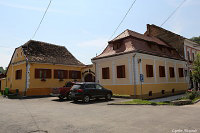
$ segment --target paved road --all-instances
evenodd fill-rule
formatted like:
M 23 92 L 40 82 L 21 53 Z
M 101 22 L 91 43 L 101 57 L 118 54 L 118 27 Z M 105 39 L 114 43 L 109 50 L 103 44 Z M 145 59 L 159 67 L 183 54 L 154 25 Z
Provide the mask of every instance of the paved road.
M 180 130 L 189 129 L 195 129 L 200 133 L 200 104 L 185 106 L 132 106 L 128 105 L 124 106 L 120 105 L 107 105 L 108 102 L 102 100 L 88 104 L 74 103 L 70 101 L 65 101 L 61 102 L 57 100 L 58 99 L 53 97 L 45 98 L 31 99 L 19 100 L 3 99 L 0 96 L 0 133 L 38 133 L 40 129 L 44 132 L 53 133 L 171 133 L 173 129 L 173 131 L 180 129 Z M 119 101 L 123 99 L 114 99 L 112 102 Z

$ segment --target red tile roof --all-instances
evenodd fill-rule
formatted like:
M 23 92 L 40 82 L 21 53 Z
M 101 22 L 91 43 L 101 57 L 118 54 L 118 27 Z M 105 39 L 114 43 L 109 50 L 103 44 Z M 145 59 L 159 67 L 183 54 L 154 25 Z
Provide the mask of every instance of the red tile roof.
M 125 30 L 125 31 L 112 40 L 111 41 L 110 40 L 108 45 L 102 53 L 96 57 L 95 57 L 91 60 L 96 60 L 96 59 L 119 55 L 133 52 L 137 52 L 142 53 L 149 54 L 157 56 L 161 56 L 163 57 L 181 60 L 184 60 L 175 49 L 166 43 L 159 39 L 155 37 L 152 37 L 142 34 L 129 30 Z M 115 50 L 113 50 L 113 45 L 115 44 L 118 43 L 123 44 L 119 49 Z M 149 47 L 152 46 L 152 48 Z
M 169 45 L 159 39 L 155 37 L 150 37 L 146 35 L 135 32 L 128 29 L 126 30 L 119 35 L 117 37 L 110 41 L 111 42 L 121 39 L 125 38 L 130 36 L 133 37 L 147 41 L 157 43 L 157 44 L 169 47 Z

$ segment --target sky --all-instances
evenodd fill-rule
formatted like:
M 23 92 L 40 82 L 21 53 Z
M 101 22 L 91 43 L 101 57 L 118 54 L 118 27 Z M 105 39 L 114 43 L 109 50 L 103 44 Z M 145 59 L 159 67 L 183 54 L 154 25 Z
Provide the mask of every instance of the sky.
M 40 28 L 33 39 L 32 37 L 40 21 L 49 2 L 49 0 L 0 0 L 0 66 L 7 67 L 15 48 L 19 47 L 31 39 L 37 40 L 64 46 L 79 60 L 85 64 L 91 64 L 91 59 L 102 52 L 114 31 L 122 19 L 134 0 L 53 0 Z M 146 24 L 154 24 L 160 26 L 183 0 L 137 0 L 133 6 L 133 7 L 122 24 L 117 31 L 113 38 L 125 30 L 128 29 L 141 33 L 146 32 Z M 200 0 L 187 0 L 184 4 L 162 27 L 166 29 L 181 35 L 187 38 L 190 38 L 196 36 L 200 36 L 200 14 L 199 10 L 200 4 Z

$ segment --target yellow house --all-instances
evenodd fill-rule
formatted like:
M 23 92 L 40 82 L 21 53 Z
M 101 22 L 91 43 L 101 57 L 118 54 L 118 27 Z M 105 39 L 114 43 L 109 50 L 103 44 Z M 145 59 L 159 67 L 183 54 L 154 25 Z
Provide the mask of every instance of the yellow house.
M 130 95 L 136 98 L 141 98 L 148 99 L 157 97 L 161 97 L 185 92 L 188 87 L 187 69 L 186 62 L 179 54 L 176 49 L 172 47 L 166 43 L 155 37 L 152 37 L 129 30 L 125 30 L 125 31 L 109 42 L 109 43 L 105 49 L 101 54 L 96 57 L 92 59 L 96 70 L 96 82 L 98 82 L 107 88 L 112 90 L 114 94 L 126 95 Z
M 82 76 L 82 69 L 87 69 L 87 66 L 82 63 L 75 58 L 65 47 L 38 41 L 31 40 L 23 45 L 15 49 L 7 70 L 5 80 L 2 81 L 2 88 L 9 88 L 10 91 L 14 93 L 18 90 L 21 95 L 31 96 L 36 95 L 49 95 L 52 88 L 64 86 L 67 81 L 82 81 L 83 77 Z

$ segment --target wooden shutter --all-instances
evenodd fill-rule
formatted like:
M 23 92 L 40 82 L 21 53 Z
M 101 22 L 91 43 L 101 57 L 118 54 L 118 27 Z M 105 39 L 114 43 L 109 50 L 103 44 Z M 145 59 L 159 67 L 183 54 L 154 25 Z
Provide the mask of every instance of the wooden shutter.
M 147 77 L 153 77 L 153 65 L 146 65 L 146 73 Z
M 15 75 L 15 79 L 22 79 L 22 70 L 16 70 Z
M 171 78 L 175 77 L 174 68 L 175 67 L 169 67 L 170 75 Z
M 77 71 L 77 79 L 81 79 L 81 72 L 79 71 Z
M 105 67 L 107 68 L 102 68 L 102 79 L 109 79 L 110 77 L 109 71 L 109 67 Z
M 57 79 L 58 79 L 58 70 L 54 70 L 54 78 Z
M 117 78 L 120 78 L 121 74 L 120 66 L 117 66 Z
M 68 79 L 69 75 L 68 77 L 68 70 L 64 70 L 64 79 Z
M 46 78 L 51 78 L 51 69 L 47 69 L 45 70 L 46 72 Z
M 109 66 L 107 69 L 107 78 L 110 79 L 110 77 Z
M 40 78 L 40 69 L 35 69 L 35 76 L 36 80 L 38 78 Z
M 19 70 L 19 79 L 22 79 L 22 70 Z
M 120 65 L 122 66 L 117 66 L 117 78 L 125 78 L 125 65 Z
M 183 68 L 179 68 L 178 71 L 179 69 L 179 77 L 184 77 L 183 70 Z
M 125 65 L 123 65 L 122 68 L 122 78 L 125 78 Z
M 163 66 L 159 66 L 159 76 L 161 77 L 165 77 L 165 67 Z
M 69 79 L 72 79 L 72 70 L 70 70 L 69 73 Z

